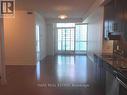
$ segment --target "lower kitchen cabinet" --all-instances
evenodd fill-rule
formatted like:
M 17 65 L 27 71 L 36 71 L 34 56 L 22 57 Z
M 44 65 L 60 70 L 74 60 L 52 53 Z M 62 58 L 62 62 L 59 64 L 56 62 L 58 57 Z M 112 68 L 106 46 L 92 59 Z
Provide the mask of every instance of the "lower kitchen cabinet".
M 105 86 L 106 88 L 105 84 L 106 78 L 106 74 L 105 69 L 103 65 L 103 61 L 97 56 L 95 54 L 94 59 L 94 72 L 96 85 L 100 88 L 103 93 L 105 94 Z
M 94 63 L 95 77 L 96 85 L 100 87 L 99 88 L 103 91 L 103 95 L 119 95 L 119 82 L 116 77 L 116 71 L 115 70 L 111 68 L 112 67 L 107 64 L 109 63 L 107 63 L 97 56 L 95 54 L 94 59 Z

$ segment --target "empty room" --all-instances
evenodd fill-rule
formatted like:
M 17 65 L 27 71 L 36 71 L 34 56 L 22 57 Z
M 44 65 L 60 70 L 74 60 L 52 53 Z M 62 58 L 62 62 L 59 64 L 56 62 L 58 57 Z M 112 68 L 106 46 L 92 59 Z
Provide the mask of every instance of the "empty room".
M 126 7 L 127 1 L 125 0 L 0 0 L 0 95 L 127 95 L 127 5 Z

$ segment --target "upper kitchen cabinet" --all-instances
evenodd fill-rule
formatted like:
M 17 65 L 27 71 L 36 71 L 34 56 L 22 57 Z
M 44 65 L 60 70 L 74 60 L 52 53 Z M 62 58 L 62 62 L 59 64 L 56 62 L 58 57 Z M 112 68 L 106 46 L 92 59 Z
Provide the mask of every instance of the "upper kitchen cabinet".
M 122 30 L 123 32 L 123 22 L 122 24 L 123 20 L 122 22 L 123 16 L 123 7 L 122 9 L 123 1 L 121 0 L 110 0 L 110 2 L 105 5 L 104 6 L 104 38 L 106 39 L 115 40 L 119 40 L 121 36 L 120 37 Z
M 122 19 L 123 23 L 123 28 L 122 41 L 126 49 L 127 47 L 127 1 L 126 0 L 122 0 L 123 6 L 122 4 L 123 12 L 123 21 Z
M 114 18 L 115 18 L 114 22 L 114 26 L 112 27 L 114 27 L 114 31 L 112 32 L 123 32 L 123 1 L 125 0 L 114 0 L 114 10 L 115 14 Z
M 112 1 L 110 2 L 104 6 L 104 36 L 107 40 L 108 36 L 108 33 L 112 31 L 112 29 L 110 28 L 113 28 L 109 26 L 112 26 L 109 24 L 113 23 L 114 19 L 113 21 L 114 17 L 114 12 L 113 14 L 114 10 L 113 12 L 114 8 L 113 9 L 114 5 L 113 1 Z M 112 17 L 111 15 L 112 13 Z

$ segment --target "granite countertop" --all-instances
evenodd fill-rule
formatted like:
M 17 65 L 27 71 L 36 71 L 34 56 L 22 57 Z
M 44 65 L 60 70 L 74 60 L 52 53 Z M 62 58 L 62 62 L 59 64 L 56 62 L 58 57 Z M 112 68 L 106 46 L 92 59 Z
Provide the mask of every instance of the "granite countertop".
M 106 66 L 115 71 L 116 71 L 117 75 L 127 80 L 127 60 L 126 62 L 125 58 L 123 58 L 117 55 L 111 54 L 94 54 L 96 55 L 104 61 L 105 65 L 108 65 Z

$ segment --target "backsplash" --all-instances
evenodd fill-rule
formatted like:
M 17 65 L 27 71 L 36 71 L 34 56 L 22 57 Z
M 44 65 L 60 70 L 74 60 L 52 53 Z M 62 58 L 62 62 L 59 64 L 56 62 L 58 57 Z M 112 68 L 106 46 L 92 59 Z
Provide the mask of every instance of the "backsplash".
M 120 40 L 116 40 L 115 42 L 114 40 L 113 47 L 113 53 L 116 54 L 120 55 L 122 57 L 127 59 L 127 48 L 124 47 L 124 44 L 121 43 L 124 43 Z
M 113 53 L 113 41 L 111 40 L 104 40 L 103 43 L 103 51 L 101 52 L 106 53 Z

